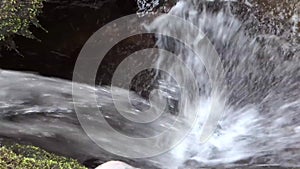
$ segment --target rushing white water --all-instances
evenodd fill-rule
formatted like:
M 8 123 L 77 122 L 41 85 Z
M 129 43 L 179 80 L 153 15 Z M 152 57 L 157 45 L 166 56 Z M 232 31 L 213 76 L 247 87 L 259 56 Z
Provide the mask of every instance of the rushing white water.
M 248 165 L 260 164 L 267 165 L 299 167 L 300 163 L 299 148 L 299 141 L 300 137 L 298 129 L 300 125 L 299 112 L 300 114 L 299 86 L 300 82 L 299 71 L 299 44 L 292 45 L 282 37 L 265 34 L 266 35 L 252 36 L 248 35 L 241 22 L 227 12 L 210 13 L 205 11 L 199 12 L 198 6 L 188 1 L 180 1 L 169 13 L 184 18 L 199 27 L 205 32 L 216 48 L 220 55 L 225 70 L 226 82 L 219 84 L 218 88 L 225 91 L 221 92 L 227 94 L 219 96 L 227 103 L 224 109 L 224 116 L 219 124 L 219 128 L 213 136 L 204 144 L 200 144 L 196 141 L 199 136 L 200 131 L 197 125 L 189 137 L 185 142 L 182 148 L 181 153 L 185 152 L 184 160 L 190 159 L 196 161 L 204 166 L 208 166 L 232 164 L 239 161 L 248 160 Z M 184 45 L 169 38 L 159 37 L 158 46 L 175 52 L 192 68 L 201 87 L 200 95 L 209 100 L 211 96 L 210 91 L 209 77 L 205 70 L 205 67 L 192 50 L 203 50 L 200 45 L 191 50 L 187 49 Z M 166 21 L 160 20 L 156 25 L 155 21 L 152 26 L 160 32 L 176 32 L 181 33 L 181 27 L 175 24 L 170 24 Z M 170 65 L 169 71 L 180 75 L 181 69 L 174 65 Z M 158 67 L 167 61 L 159 58 L 158 63 Z M 170 79 L 163 77 L 167 82 L 172 83 Z M 289 54 L 291 58 L 287 58 L 287 53 L 293 51 Z M 198 43 L 197 37 L 193 43 Z M 180 36 L 188 36 L 186 33 Z M 223 106 L 217 104 L 211 106 Z M 199 111 L 204 108 L 200 106 Z M 208 111 L 204 109 L 204 113 Z M 205 57 L 211 57 L 207 55 Z
M 170 14 L 183 18 L 203 30 L 218 52 L 223 65 L 224 71 L 216 70 L 214 76 L 219 78 L 222 73 L 225 78 L 223 83 L 216 83 L 218 95 L 212 93 L 211 83 L 205 66 L 212 66 L 215 62 L 206 54 L 197 37 L 191 39 L 195 44 L 191 50 L 181 43 L 169 37 L 158 37 L 157 45 L 161 48 L 175 52 L 194 73 L 199 87 L 199 97 L 188 99 L 193 103 L 200 104 L 187 104 L 183 109 L 187 115 L 192 112 L 200 112 L 199 122 L 194 126 L 191 132 L 179 145 L 169 152 L 153 158 L 132 160 L 122 159 L 134 165 L 146 168 L 197 168 L 202 167 L 263 166 L 300 167 L 300 62 L 300 49 L 295 40 L 299 34 L 295 33 L 297 24 L 293 24 L 293 38 L 287 39 L 283 36 L 277 36 L 269 34 L 252 34 L 248 32 L 247 27 L 226 8 L 217 12 L 210 12 L 204 8 L 199 8 L 199 4 L 194 1 L 180 1 L 171 9 Z M 89 158 L 98 158 L 102 160 L 120 159 L 100 149 L 88 139 L 80 127 L 74 112 L 72 94 L 72 82 L 25 73 L 0 70 L 0 108 L 1 114 L 0 135 L 5 138 L 19 139 L 40 145 L 51 150 L 73 156 L 82 160 Z M 86 99 L 86 94 L 90 92 L 96 92 L 98 99 L 98 106 L 103 112 L 108 121 L 117 129 L 128 134 L 141 137 L 158 133 L 171 126 L 174 116 L 166 112 L 162 117 L 171 121 L 148 125 L 131 123 L 117 115 L 110 92 L 110 87 L 99 87 L 95 88 L 87 85 L 74 83 L 82 89 L 82 93 L 75 96 L 82 107 L 92 106 Z M 212 105 L 222 109 L 223 114 L 213 135 L 204 143 L 198 142 L 204 120 Z M 169 98 L 178 102 L 182 99 L 174 81 L 168 76 L 159 76 L 159 89 Z M 158 18 L 146 28 L 164 32 L 176 32 L 178 36 L 190 36 L 182 33 L 181 26 L 167 21 L 162 18 Z M 123 106 L 128 107 L 125 113 L 138 113 L 142 109 L 150 106 L 148 102 L 139 96 L 132 94 L 133 108 L 124 102 Z M 170 64 L 167 68 L 169 73 L 185 78 L 180 67 Z M 195 55 L 194 50 L 203 51 L 203 58 L 209 61 L 212 65 L 204 65 Z M 159 70 L 165 61 L 162 56 L 157 59 L 157 67 Z M 123 89 L 118 89 L 121 96 L 114 97 L 122 103 Z M 91 119 L 91 126 L 94 122 L 92 115 L 85 117 Z M 218 97 L 217 102 L 212 103 L 213 97 Z M 294 23 L 298 18 L 296 13 L 293 17 Z M 151 147 L 145 147 L 145 151 Z

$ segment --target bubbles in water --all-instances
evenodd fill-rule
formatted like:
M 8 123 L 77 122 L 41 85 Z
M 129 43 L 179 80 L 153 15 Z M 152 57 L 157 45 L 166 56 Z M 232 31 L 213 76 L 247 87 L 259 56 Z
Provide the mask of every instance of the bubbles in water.
M 160 0 L 137 0 L 137 4 L 139 9 L 137 13 L 142 16 L 147 14 L 150 13 L 154 12 L 156 8 L 160 5 Z

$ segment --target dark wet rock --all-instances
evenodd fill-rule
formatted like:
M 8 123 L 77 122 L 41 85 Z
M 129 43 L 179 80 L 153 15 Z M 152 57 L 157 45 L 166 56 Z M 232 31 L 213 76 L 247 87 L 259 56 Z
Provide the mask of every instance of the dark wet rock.
M 29 28 L 38 39 L 28 39 L 21 37 L 17 37 L 14 39 L 17 48 L 23 57 L 14 51 L 9 51 L 1 50 L 0 67 L 5 69 L 22 70 L 37 72 L 44 75 L 60 77 L 67 79 L 71 79 L 74 65 L 77 57 L 83 45 L 91 35 L 105 24 L 118 18 L 126 15 L 135 13 L 137 9 L 136 3 L 131 0 L 90 1 L 72 1 L 66 0 L 62 1 L 50 0 L 44 4 L 43 13 L 39 16 L 40 24 L 49 32 L 47 33 L 42 30 L 33 27 Z M 106 56 L 109 57 L 118 58 L 121 56 L 115 55 L 113 56 Z

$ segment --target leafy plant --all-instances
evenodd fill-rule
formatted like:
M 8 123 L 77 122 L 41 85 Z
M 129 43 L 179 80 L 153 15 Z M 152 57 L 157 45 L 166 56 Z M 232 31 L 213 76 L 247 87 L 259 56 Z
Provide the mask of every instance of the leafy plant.
M 12 38 L 16 33 L 16 35 L 20 35 L 29 38 L 35 38 L 32 34 L 29 29 L 30 25 L 33 25 L 37 27 L 41 28 L 41 26 L 38 21 L 37 16 L 41 13 L 43 6 L 43 1 L 46 1 L 44 0 L 1 0 L 0 3 L 0 43 L 9 45 L 12 44 Z
M 37 147 L 27 145 L 23 145 L 15 144 L 14 145 L 4 146 L 0 147 L 0 168 L 3 169 L 88 169 L 77 162 L 77 161 L 72 159 L 55 155 L 51 153 L 49 153 Z

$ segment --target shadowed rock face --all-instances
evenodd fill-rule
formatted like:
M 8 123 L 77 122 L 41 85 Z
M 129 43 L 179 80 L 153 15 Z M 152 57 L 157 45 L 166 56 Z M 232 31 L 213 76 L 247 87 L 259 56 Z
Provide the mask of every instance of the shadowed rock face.
M 107 23 L 122 16 L 135 13 L 138 9 L 135 0 L 77 0 L 73 1 L 69 0 L 49 0 L 44 5 L 43 13 L 39 17 L 41 24 L 48 32 L 32 27 L 33 34 L 39 39 L 28 39 L 17 36 L 15 39 L 18 49 L 24 57 L 13 51 L 1 51 L 0 64 L 0 68 L 33 72 L 48 76 L 53 76 L 67 79 L 71 79 L 74 66 L 77 57 L 82 47 L 88 38 L 97 30 Z M 262 1 L 248 1 L 252 4 L 251 9 L 246 3 L 232 2 L 233 13 L 242 20 L 248 21 L 245 24 L 249 25 L 249 32 L 255 32 L 268 33 L 282 36 L 286 38 L 291 38 L 283 34 L 285 29 L 290 28 L 289 18 L 291 13 L 287 12 L 290 15 L 281 15 L 284 17 L 278 17 L 283 10 L 292 11 L 298 6 L 294 0 L 278 3 L 273 3 L 268 0 Z M 154 46 L 155 40 L 153 36 L 149 35 L 144 36 L 142 35 L 126 39 L 112 49 L 107 55 L 102 65 L 99 69 L 98 82 L 104 84 L 110 84 L 110 80 L 115 68 L 126 57 L 134 51 Z M 207 6 L 208 10 L 217 12 L 227 5 L 225 2 L 205 2 Z M 176 3 L 174 1 L 167 1 L 165 5 L 168 8 Z M 268 25 L 274 21 L 273 27 Z M 280 30 L 274 29 L 274 27 L 280 27 Z M 251 17 L 256 18 L 249 22 Z M 201 5 L 198 9 L 201 10 Z M 254 28 L 253 24 L 257 25 Z M 275 32 L 272 30 L 279 30 Z
M 49 32 L 47 33 L 40 29 L 32 28 L 33 34 L 41 41 L 28 39 L 21 37 L 16 37 L 15 39 L 18 49 L 25 58 L 12 51 L 1 51 L 0 64 L 0 68 L 37 72 L 44 75 L 58 77 L 67 79 L 71 79 L 74 63 L 83 45 L 90 36 L 103 25 L 122 16 L 135 13 L 138 9 L 135 0 L 77 0 L 73 1 L 69 0 L 57 1 L 59 0 L 49 0 L 44 5 L 43 13 L 38 17 L 42 25 Z M 257 18 L 256 23 L 259 27 L 253 27 L 253 23 L 249 23 L 249 29 L 253 29 L 253 31 L 260 31 L 271 34 L 282 35 L 283 31 L 272 32 L 273 28 L 265 26 L 272 22 L 276 22 L 273 26 L 278 26 L 285 30 L 288 24 L 287 19 L 291 16 L 287 15 L 279 16 L 280 12 L 284 10 L 290 11 L 293 10 L 293 0 L 280 3 L 273 3 L 268 0 L 253 2 L 253 4 L 258 4 L 249 10 L 248 6 L 243 3 L 231 3 L 239 7 L 234 9 L 237 16 L 245 19 L 249 19 L 250 15 Z M 125 41 L 117 47 L 121 52 L 115 52 L 116 50 L 111 51 L 108 55 L 103 68 L 100 68 L 99 81 L 105 81 L 105 84 L 109 83 L 107 80 L 112 73 L 114 68 L 129 52 L 132 48 L 139 49 L 153 46 L 154 42 L 152 38 L 147 36 L 143 38 L 140 36 Z M 224 6 L 224 2 L 215 3 L 208 3 L 209 10 L 218 11 Z M 175 3 L 169 0 L 167 6 L 173 5 Z M 274 13 L 269 13 L 275 9 Z
M 107 23 L 113 20 L 126 15 L 135 13 L 137 9 L 136 3 L 131 0 L 108 0 L 104 1 L 96 0 L 97 1 L 91 0 L 87 1 L 83 0 L 71 1 L 68 0 L 62 1 L 51 0 L 44 3 L 43 13 L 39 16 L 40 24 L 49 32 L 47 33 L 40 29 L 31 28 L 33 33 L 38 39 L 28 39 L 16 36 L 15 41 L 20 52 L 24 57 L 19 55 L 13 51 L 1 51 L 0 64 L 0 68 L 37 72 L 44 75 L 50 76 L 54 76 L 67 79 L 71 79 L 74 64 L 79 53 L 83 45 L 92 34 Z M 108 54 L 105 68 L 100 68 L 102 72 L 101 75 L 112 73 L 111 65 L 116 65 L 126 54 L 126 50 L 130 48 L 140 46 L 135 44 L 134 40 L 130 40 L 117 47 L 120 52 L 114 52 L 115 50 Z M 140 39 L 139 37 L 132 39 Z M 147 43 L 139 43 L 143 45 Z

